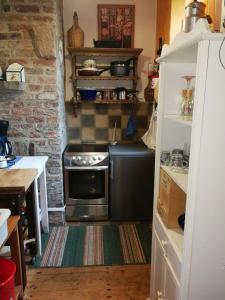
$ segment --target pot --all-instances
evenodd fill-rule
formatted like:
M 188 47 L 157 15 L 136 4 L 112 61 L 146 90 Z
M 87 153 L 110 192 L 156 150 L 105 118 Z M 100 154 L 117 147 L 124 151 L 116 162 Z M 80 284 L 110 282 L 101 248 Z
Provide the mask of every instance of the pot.
M 206 6 L 205 3 L 198 1 L 195 0 L 195 1 L 189 4 L 185 7 L 185 15 L 186 17 L 190 17 L 194 15 L 198 15 L 200 18 L 200 16 L 204 17 L 205 15 L 205 10 Z
M 112 61 L 110 64 L 110 72 L 111 76 L 119 76 L 117 77 L 129 76 L 130 69 L 133 69 L 133 67 L 130 67 L 130 61 L 134 60 L 135 58 L 134 56 L 126 61 Z
M 183 32 L 187 32 L 191 31 L 198 20 L 202 18 L 206 19 L 210 25 L 212 22 L 211 18 L 210 16 L 205 14 L 205 11 L 206 5 L 202 2 L 195 0 L 189 4 L 185 7 L 185 17 L 183 21 L 182 22 L 182 30 Z
M 126 100 L 130 98 L 129 96 L 132 95 L 134 95 L 138 92 L 134 90 L 129 90 L 123 87 L 118 87 L 114 89 L 115 94 L 116 92 L 117 100 Z
M 78 75 L 81 76 L 98 76 L 102 73 L 107 70 L 109 70 L 109 68 L 105 69 L 99 69 L 91 67 L 87 68 L 83 68 L 78 70 Z

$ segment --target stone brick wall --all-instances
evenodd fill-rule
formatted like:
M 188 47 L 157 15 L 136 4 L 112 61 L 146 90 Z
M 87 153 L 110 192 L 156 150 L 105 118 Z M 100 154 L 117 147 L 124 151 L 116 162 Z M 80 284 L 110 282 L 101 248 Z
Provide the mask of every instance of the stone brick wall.
M 60 8 L 61 0 L 2 0 L 0 8 L 0 65 L 4 71 L 10 63 L 17 62 L 25 66 L 26 86 L 25 91 L 9 93 L 8 91 L 1 92 L 0 97 L 0 119 L 4 119 L 10 121 L 9 138 L 13 145 L 15 155 L 28 155 L 28 147 L 31 142 L 35 145 L 35 155 L 48 155 L 49 159 L 47 167 L 48 205 L 51 207 L 63 207 L 63 201 L 62 153 L 67 142 L 66 133 L 64 101 L 64 71 L 62 55 L 63 43 L 61 12 Z M 51 213 L 51 221 L 55 223 L 64 221 L 64 214 L 55 214 Z

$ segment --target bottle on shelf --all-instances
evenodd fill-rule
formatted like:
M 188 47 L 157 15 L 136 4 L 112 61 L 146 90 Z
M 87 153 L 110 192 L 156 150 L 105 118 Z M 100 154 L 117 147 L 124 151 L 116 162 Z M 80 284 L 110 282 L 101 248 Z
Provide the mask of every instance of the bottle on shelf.
M 153 68 L 153 74 L 154 76 L 158 76 L 159 74 L 159 63 L 157 61 L 157 57 L 158 59 L 161 55 L 163 43 L 163 40 L 161 36 L 159 39 L 159 47 L 156 52 L 156 57 L 154 61 Z
M 159 63 L 157 62 L 157 58 L 160 57 L 162 51 L 163 41 L 162 37 L 160 37 L 159 40 L 159 47 L 156 53 L 156 57 L 153 64 L 153 70 L 151 78 L 151 92 L 152 102 L 153 100 L 156 104 L 158 101 L 158 91 L 159 73 Z
M 151 63 L 149 63 L 148 68 L 148 82 L 146 88 L 144 90 L 144 97 L 146 102 L 150 102 L 153 101 L 153 89 L 152 91 L 151 87 L 153 72 L 153 64 Z
M 187 88 L 182 90 L 182 96 L 181 111 L 181 115 L 186 116 L 192 116 L 193 110 L 193 90 L 190 85 L 191 85 L 191 80 L 196 76 L 183 76 L 184 80 L 185 78 L 187 82 Z

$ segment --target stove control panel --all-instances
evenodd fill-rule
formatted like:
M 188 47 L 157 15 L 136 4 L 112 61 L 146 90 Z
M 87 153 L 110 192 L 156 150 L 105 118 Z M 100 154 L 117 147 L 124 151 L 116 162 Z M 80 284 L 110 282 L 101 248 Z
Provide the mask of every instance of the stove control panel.
M 70 166 L 88 166 L 101 165 L 105 164 L 104 165 L 108 164 L 108 155 L 103 154 L 99 154 L 97 155 L 75 155 L 70 158 Z

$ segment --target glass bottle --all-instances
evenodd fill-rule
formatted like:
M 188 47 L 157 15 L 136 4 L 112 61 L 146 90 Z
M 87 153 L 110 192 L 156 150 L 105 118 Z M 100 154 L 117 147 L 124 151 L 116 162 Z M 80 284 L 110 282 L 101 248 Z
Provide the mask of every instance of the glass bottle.
M 191 81 L 195 76 L 183 76 L 182 78 L 186 79 L 187 84 L 187 88 L 182 90 L 182 97 L 181 110 L 181 114 L 184 116 L 192 116 L 193 112 L 193 89 L 190 87 Z
M 148 82 L 146 88 L 144 90 L 144 97 L 146 102 L 150 102 L 153 101 L 154 97 L 154 90 L 152 88 L 152 75 L 149 75 L 148 78 Z

